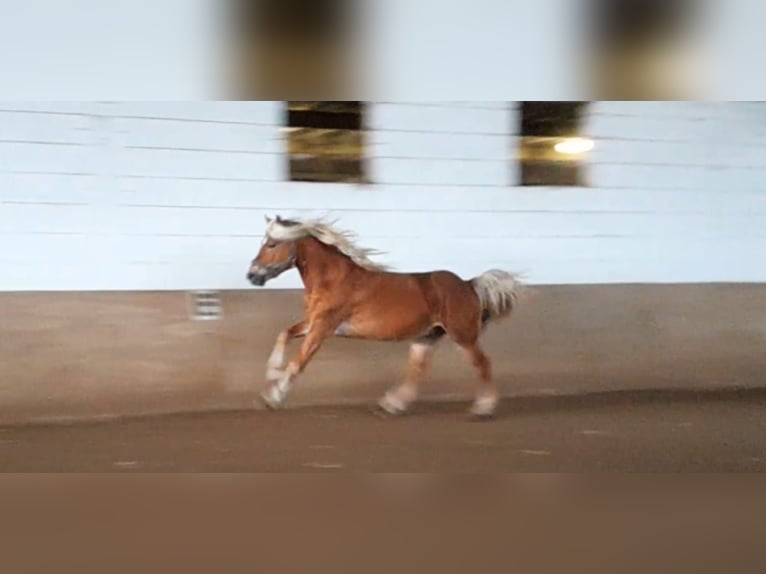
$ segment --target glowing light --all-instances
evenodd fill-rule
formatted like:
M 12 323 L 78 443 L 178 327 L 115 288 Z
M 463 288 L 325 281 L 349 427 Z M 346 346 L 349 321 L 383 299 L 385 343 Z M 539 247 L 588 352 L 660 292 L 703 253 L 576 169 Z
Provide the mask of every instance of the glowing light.
M 562 154 L 573 155 L 582 154 L 591 151 L 595 145 L 593 140 L 584 138 L 568 138 L 557 143 L 554 147 L 555 151 Z

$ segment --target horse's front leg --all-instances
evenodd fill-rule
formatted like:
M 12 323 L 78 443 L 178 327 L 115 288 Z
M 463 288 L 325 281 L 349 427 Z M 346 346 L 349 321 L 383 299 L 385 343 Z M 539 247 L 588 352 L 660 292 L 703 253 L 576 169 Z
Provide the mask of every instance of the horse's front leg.
M 265 391 L 262 396 L 267 405 L 271 408 L 275 409 L 280 407 L 284 401 L 296 376 L 303 372 L 308 363 L 321 346 L 325 339 L 332 335 L 340 322 L 329 316 L 325 316 L 311 321 L 309 330 L 298 354 L 288 365 L 282 373 L 280 378 Z
M 266 377 L 267 381 L 278 381 L 284 374 L 284 358 L 287 345 L 294 339 L 304 336 L 308 333 L 310 326 L 308 320 L 302 320 L 279 334 L 276 340 L 275 345 L 267 362 L 267 366 Z

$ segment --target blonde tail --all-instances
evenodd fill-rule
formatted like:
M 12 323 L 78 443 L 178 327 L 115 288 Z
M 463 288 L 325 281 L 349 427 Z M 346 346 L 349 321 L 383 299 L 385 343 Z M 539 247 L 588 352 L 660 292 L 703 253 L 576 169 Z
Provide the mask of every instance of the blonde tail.
M 517 275 L 506 271 L 492 269 L 471 280 L 472 285 L 480 300 L 484 317 L 491 321 L 508 317 L 518 304 L 520 295 L 524 286 Z

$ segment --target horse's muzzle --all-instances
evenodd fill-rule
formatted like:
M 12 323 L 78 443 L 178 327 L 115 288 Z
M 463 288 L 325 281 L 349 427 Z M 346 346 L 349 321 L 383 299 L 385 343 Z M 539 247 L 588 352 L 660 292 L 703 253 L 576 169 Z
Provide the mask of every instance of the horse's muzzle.
M 266 282 L 267 278 L 264 274 L 256 273 L 248 273 L 247 278 L 253 285 L 258 286 L 264 286 Z

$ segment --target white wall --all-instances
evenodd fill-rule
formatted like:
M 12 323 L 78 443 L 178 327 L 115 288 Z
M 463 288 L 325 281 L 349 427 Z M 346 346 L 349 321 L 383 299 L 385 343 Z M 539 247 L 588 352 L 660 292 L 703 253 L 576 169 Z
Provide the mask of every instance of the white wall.
M 225 51 L 225 8 L 231 3 L 214 0 L 133 0 L 104 3 L 98 0 L 26 0 L 22 2 L 3 1 L 0 6 L 0 99 L 8 100 L 17 99 L 46 101 L 53 97 L 74 101 L 123 100 L 201 100 L 219 97 L 225 80 L 223 58 Z
M 0 103 L 0 290 L 52 290 L 248 288 L 243 275 L 259 245 L 265 214 L 338 216 L 370 246 L 389 251 L 386 260 L 401 270 L 450 268 L 467 277 L 493 266 L 523 271 L 536 284 L 574 283 L 766 281 L 766 157 L 766 105 L 726 103 L 594 102 L 587 129 L 597 142 L 588 170 L 589 188 L 514 188 L 515 108 L 502 102 L 436 103 L 432 104 L 374 103 L 368 117 L 370 166 L 375 185 L 288 183 L 280 102 L 197 102 L 193 103 Z M 294 272 L 273 283 L 273 287 L 298 287 L 300 282 Z
M 230 98 L 232 34 L 230 24 L 236 20 L 229 11 L 234 2 L 211 0 L 133 0 L 113 3 L 96 0 L 26 0 L 0 2 L 0 99 L 47 100 L 52 96 L 69 100 L 91 100 L 197 101 Z M 362 59 L 356 99 L 375 97 L 398 99 L 460 98 L 500 98 L 523 89 L 526 99 L 546 97 L 573 98 L 583 90 L 577 57 L 583 57 L 581 9 L 568 0 L 533 2 L 498 0 L 387 0 L 360 2 L 355 28 L 359 42 L 354 51 Z

